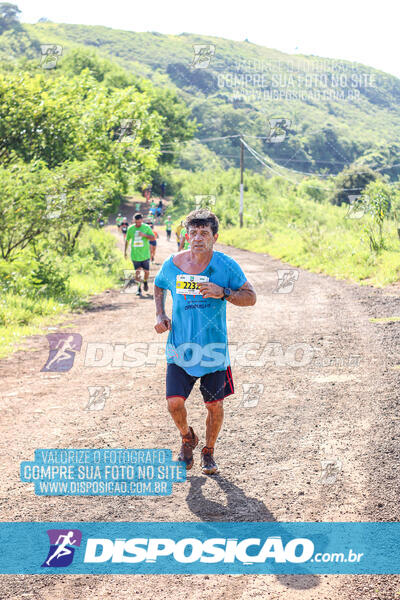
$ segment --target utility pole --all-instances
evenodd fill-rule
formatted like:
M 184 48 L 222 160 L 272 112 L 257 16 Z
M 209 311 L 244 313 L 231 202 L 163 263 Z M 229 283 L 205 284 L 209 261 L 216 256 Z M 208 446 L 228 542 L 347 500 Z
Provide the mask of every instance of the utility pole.
M 243 142 L 241 137 L 240 139 L 240 209 L 239 213 L 240 221 L 240 228 L 244 227 L 243 226 L 243 181 L 244 159 L 244 147 Z

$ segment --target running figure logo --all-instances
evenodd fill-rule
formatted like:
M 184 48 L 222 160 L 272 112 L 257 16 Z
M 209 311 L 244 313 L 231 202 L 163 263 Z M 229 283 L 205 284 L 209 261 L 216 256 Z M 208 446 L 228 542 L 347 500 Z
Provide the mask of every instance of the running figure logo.
M 135 270 L 131 269 L 125 269 L 123 270 L 124 274 L 124 283 L 122 288 L 119 293 L 136 293 L 134 286 L 136 282 L 135 279 Z
M 140 121 L 132 119 L 121 119 L 120 126 L 118 130 L 118 142 L 133 142 L 136 137 L 136 132 L 138 128 L 139 130 L 140 125 Z
M 193 61 L 190 65 L 191 68 L 196 69 L 203 69 L 208 67 L 211 61 L 212 56 L 214 56 L 215 52 L 215 45 L 211 44 L 193 44 L 194 54 Z
M 241 403 L 242 407 L 249 408 L 257 406 L 260 399 L 263 393 L 264 389 L 264 384 L 260 383 L 242 383 L 243 393 L 243 397 Z
M 89 399 L 87 404 L 84 410 L 103 410 L 105 405 L 106 400 L 110 397 L 110 386 L 88 386 L 89 395 Z
M 336 482 L 338 476 L 341 471 L 342 467 L 342 462 L 337 459 L 332 460 L 321 460 L 321 472 L 320 483 L 330 485 Z
M 244 408 L 253 408 L 257 406 L 262 395 L 264 390 L 264 384 L 260 383 L 242 383 L 242 397 L 238 400 L 233 399 L 229 403 L 229 410 L 231 415 L 241 411 Z
M 369 198 L 368 196 L 363 196 L 360 194 L 357 195 L 353 194 L 348 195 L 349 202 L 348 206 L 348 210 L 346 214 L 346 218 L 351 219 L 361 219 L 365 215 L 368 210 L 368 206 Z
M 75 548 L 80 546 L 82 538 L 82 531 L 75 529 L 52 529 L 47 531 L 49 538 L 50 546 L 47 558 L 41 567 L 45 567 L 56 568 L 69 566 L 73 560 Z
M 41 60 L 40 64 L 42 68 L 47 69 L 54 69 L 57 65 L 58 59 L 62 54 L 63 49 L 61 45 L 51 44 L 43 44 L 40 46 L 41 50 Z
M 63 193 L 59 195 L 50 195 L 46 196 L 46 219 L 57 219 L 61 217 L 62 211 L 65 207 L 67 199 L 66 195 L 67 194 Z
M 274 119 L 269 119 L 269 123 L 270 129 L 269 135 L 266 141 L 273 143 L 280 143 L 284 141 L 288 132 L 288 128 L 290 127 L 291 123 L 291 119 L 281 118 L 272 118 Z
M 292 292 L 295 284 L 299 277 L 299 272 L 294 269 L 278 269 L 277 271 L 278 281 L 276 289 L 272 292 L 275 293 L 286 294 Z
M 75 357 L 75 353 L 80 351 L 82 344 L 82 337 L 80 334 L 68 333 L 56 333 L 54 334 L 47 334 L 47 337 L 49 345 L 49 355 L 46 363 L 41 370 L 46 372 L 50 371 L 61 372 L 69 371 L 73 365 Z
M 195 195 L 195 206 L 196 210 L 204 209 L 205 210 L 210 210 L 210 211 L 214 210 L 214 209 L 216 202 L 216 196 L 214 195 Z

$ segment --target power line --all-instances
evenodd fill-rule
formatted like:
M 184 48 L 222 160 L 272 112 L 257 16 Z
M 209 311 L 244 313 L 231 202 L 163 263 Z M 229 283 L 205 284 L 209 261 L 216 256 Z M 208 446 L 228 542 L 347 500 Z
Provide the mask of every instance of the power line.
M 190 142 L 197 142 L 201 143 L 213 141 L 218 141 L 227 139 L 244 138 L 261 139 L 265 140 L 270 138 L 263 136 L 252 136 L 245 134 L 231 134 L 233 135 L 205 138 L 194 138 L 180 142 L 171 142 L 159 145 L 160 147 L 171 146 L 181 146 L 182 144 L 186 144 Z M 290 169 L 292 171 L 299 174 L 320 177 L 327 177 L 334 176 L 334 174 L 320 174 L 313 172 L 307 172 Z M 400 163 L 396 163 L 391 165 L 375 168 L 375 165 L 370 166 L 369 168 L 379 171 L 388 170 L 394 168 L 399 167 Z M 314 162 L 321 162 L 331 164 L 337 164 L 350 166 L 349 162 L 341 161 L 329 161 L 320 159 Z M 305 162 L 304 159 L 295 159 L 291 158 L 286 161 L 289 162 Z M 282 168 L 286 168 L 275 161 L 273 163 Z M 234 158 L 229 155 L 219 155 L 231 158 Z M 368 172 L 366 171 L 360 172 L 360 174 Z M 253 149 L 255 153 L 258 151 Z
M 225 139 L 236 138 L 240 138 L 242 134 L 233 134 L 235 135 L 230 135 L 217 137 L 205 138 L 193 138 L 189 140 L 185 140 L 181 142 L 173 142 L 162 144 L 161 147 L 166 146 L 185 144 L 189 142 L 199 142 L 201 143 L 211 141 L 216 141 Z
M 278 172 L 276 171 L 261 158 L 258 156 L 256 151 L 252 148 L 242 139 L 241 140 L 242 143 L 250 153 L 262 164 L 273 172 L 280 176 L 283 176 Z
M 262 156 L 259 152 L 250 146 L 243 138 L 261 139 L 265 140 L 270 138 L 263 136 L 253 136 L 245 134 L 230 134 L 232 135 L 203 138 L 194 138 L 180 142 L 173 142 L 162 144 L 161 147 L 170 146 L 181 146 L 190 142 L 206 143 L 212 141 L 217 141 L 240 138 L 240 141 L 257 161 L 276 175 L 282 177 L 292 183 L 297 184 L 298 181 L 291 179 L 287 175 L 278 171 L 265 161 L 270 160 L 276 168 L 284 169 L 303 176 L 309 176 L 322 179 L 336 176 L 333 174 L 321 174 L 313 172 L 307 172 L 285 167 L 274 161 L 270 157 L 266 158 Z M 382 171 L 394 168 L 400 166 L 400 162 L 392 165 L 375 168 L 375 171 Z M 363 187 L 355 188 L 341 188 L 336 191 L 360 191 Z M 339 161 L 326 161 L 320 160 L 319 162 L 325 162 L 333 164 L 339 164 L 348 165 L 348 163 Z M 160 154 L 174 154 L 174 151 L 160 150 Z M 222 155 L 216 154 L 217 157 L 235 158 L 235 156 L 227 155 Z M 291 158 L 286 162 L 303 162 L 305 161 Z M 400 181 L 387 184 L 391 186 L 399 185 Z M 321 188 L 321 186 L 310 185 L 310 187 Z M 359 171 L 360 175 L 369 171 Z M 324 187 L 323 190 L 330 190 L 331 188 Z
M 261 163 L 267 168 L 279 176 L 287 180 L 288 181 L 297 185 L 299 183 L 296 181 L 291 179 L 283 174 L 278 172 L 265 162 L 256 150 L 252 148 L 243 140 L 241 140 L 250 153 Z M 364 189 L 363 187 L 356 187 L 354 188 L 338 188 L 334 191 L 358 191 Z M 324 187 L 313 185 L 308 183 L 309 187 L 313 187 L 317 189 L 322 189 L 326 191 L 332 191 L 332 188 Z M 300 174 L 307 174 L 291 169 L 290 170 Z M 319 176 L 313 173 L 309 173 L 314 177 L 318 178 Z

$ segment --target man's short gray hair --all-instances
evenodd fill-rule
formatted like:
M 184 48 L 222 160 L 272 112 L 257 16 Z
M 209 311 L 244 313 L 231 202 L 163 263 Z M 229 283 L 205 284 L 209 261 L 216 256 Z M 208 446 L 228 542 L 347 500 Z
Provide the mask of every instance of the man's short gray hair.
M 188 231 L 190 226 L 199 227 L 207 227 L 209 224 L 214 235 L 218 233 L 219 225 L 219 221 L 216 215 L 207 209 L 198 209 L 191 212 L 186 218 L 184 225 Z

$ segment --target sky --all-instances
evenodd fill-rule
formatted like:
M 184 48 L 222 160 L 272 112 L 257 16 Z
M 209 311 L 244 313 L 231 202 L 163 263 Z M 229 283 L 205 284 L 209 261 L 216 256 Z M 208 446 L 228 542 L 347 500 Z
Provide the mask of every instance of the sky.
M 312 54 L 323 57 L 349 60 L 365 64 L 400 77 L 400 62 L 398 58 L 400 46 L 399 26 L 400 18 L 400 2 L 396 0 L 381 0 L 377 2 L 354 0 L 337 0 L 329 3 L 322 0 L 280 0 L 272 2 L 265 0 L 202 0 L 198 2 L 178 0 L 114 0 L 102 3 L 94 0 L 9 0 L 22 10 L 21 22 L 34 23 L 41 17 L 46 17 L 55 22 L 108 26 L 113 28 L 140 32 L 147 31 L 157 31 L 161 33 L 178 34 L 184 32 L 221 37 L 239 41 L 247 39 L 251 42 L 292 54 Z

